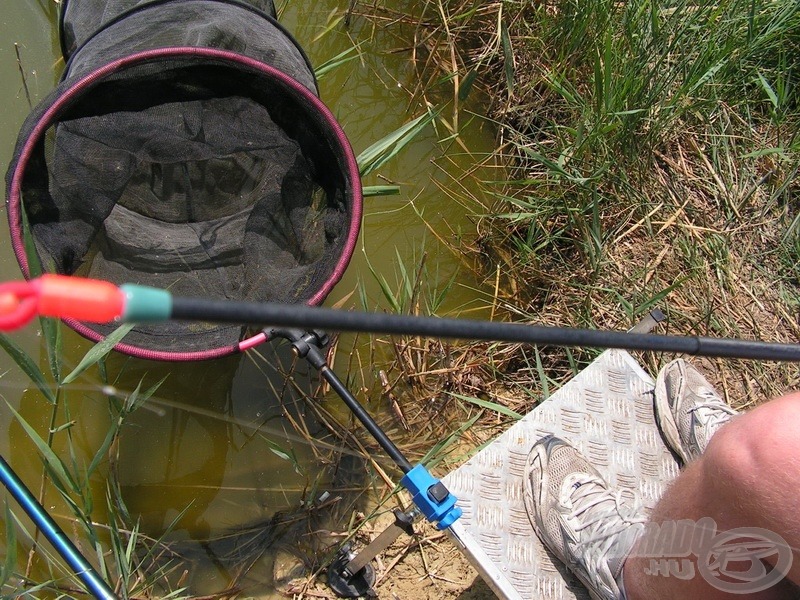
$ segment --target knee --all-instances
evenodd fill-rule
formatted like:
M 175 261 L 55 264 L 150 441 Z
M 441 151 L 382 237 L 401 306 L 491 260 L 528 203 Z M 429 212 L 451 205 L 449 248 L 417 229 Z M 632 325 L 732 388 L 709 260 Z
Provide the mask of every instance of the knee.
M 711 440 L 702 459 L 705 475 L 713 477 L 717 486 L 736 496 L 742 504 L 765 502 L 800 484 L 800 392 L 773 400 L 735 418 L 721 428 Z

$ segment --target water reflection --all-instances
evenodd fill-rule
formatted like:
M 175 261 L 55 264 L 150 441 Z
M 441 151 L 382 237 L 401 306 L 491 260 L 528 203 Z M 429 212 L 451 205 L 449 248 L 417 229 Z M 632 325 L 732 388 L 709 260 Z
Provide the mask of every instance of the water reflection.
M 117 474 L 128 513 L 141 517 L 144 530 L 154 536 L 172 526 L 171 541 L 184 541 L 172 547 L 182 558 L 194 561 L 192 583 L 207 593 L 234 584 L 244 573 L 257 573 L 265 580 L 264 565 L 254 571 L 246 567 L 261 559 L 274 542 L 287 541 L 297 552 L 313 555 L 318 551 L 318 540 L 300 535 L 296 530 L 309 531 L 310 519 L 322 519 L 329 511 L 308 511 L 325 492 L 346 493 L 337 479 L 344 451 L 351 470 L 355 468 L 353 453 L 343 448 L 318 418 L 312 402 L 320 380 L 304 361 L 297 361 L 286 344 L 274 343 L 263 346 L 259 353 L 206 363 L 177 365 L 148 405 L 159 410 L 140 410 L 132 416 L 121 434 Z M 140 379 L 148 379 L 151 364 L 117 358 L 113 361 L 127 363 L 119 380 L 125 388 L 135 387 Z M 356 492 L 363 484 L 349 487 Z M 296 532 L 287 539 L 289 530 Z

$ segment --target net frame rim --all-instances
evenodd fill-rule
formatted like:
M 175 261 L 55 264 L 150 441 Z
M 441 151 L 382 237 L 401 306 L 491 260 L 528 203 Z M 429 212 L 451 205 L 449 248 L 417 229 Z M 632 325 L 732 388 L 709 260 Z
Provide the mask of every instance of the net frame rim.
M 33 150 L 44 137 L 48 129 L 57 123 L 65 107 L 101 82 L 106 77 L 123 70 L 146 62 L 172 58 L 206 58 L 252 69 L 278 81 L 311 105 L 324 118 L 320 121 L 327 127 L 345 160 L 345 182 L 350 184 L 351 201 L 349 205 L 350 218 L 347 235 L 343 248 L 332 271 L 321 287 L 306 301 L 306 305 L 319 305 L 342 278 L 355 250 L 360 229 L 363 209 L 363 200 L 359 169 L 354 153 L 343 129 L 327 106 L 306 87 L 285 73 L 265 63 L 233 51 L 205 47 L 178 46 L 141 51 L 112 61 L 78 79 L 51 101 L 32 128 L 19 152 L 8 188 L 7 208 L 12 248 L 24 278 L 32 279 L 23 235 L 21 190 L 23 178 Z M 172 352 L 148 349 L 120 342 L 114 350 L 142 359 L 174 362 L 184 362 L 219 358 L 243 351 L 268 339 L 263 333 L 258 333 L 233 345 L 197 351 Z M 102 341 L 105 337 L 77 320 L 63 319 L 64 323 L 81 335 L 94 342 Z

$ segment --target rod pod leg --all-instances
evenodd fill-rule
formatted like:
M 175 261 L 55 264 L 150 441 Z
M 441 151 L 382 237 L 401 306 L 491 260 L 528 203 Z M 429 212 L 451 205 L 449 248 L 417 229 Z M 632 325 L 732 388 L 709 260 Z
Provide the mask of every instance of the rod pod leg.
M 441 481 L 432 476 L 421 463 L 414 467 L 329 367 L 321 348 L 327 344 L 328 337 L 325 333 L 316 331 L 305 332 L 301 330 L 275 328 L 264 332 L 268 338 L 280 337 L 290 341 L 296 354 L 305 359 L 316 368 L 342 399 L 348 407 L 403 472 L 401 483 L 409 492 L 417 509 L 440 530 L 446 529 L 461 516 L 462 510 L 455 505 L 457 500 Z M 331 567 L 336 569 L 334 579 L 346 585 L 348 578 L 363 577 L 365 569 L 370 565 L 363 565 L 355 574 L 347 567 L 353 568 L 355 557 L 348 549 L 338 556 Z

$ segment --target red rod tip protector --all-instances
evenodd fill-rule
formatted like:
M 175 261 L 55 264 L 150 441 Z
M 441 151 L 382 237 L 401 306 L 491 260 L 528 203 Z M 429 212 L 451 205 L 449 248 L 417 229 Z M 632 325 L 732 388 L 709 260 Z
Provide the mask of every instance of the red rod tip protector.
M 5 293 L 0 293 L 0 316 L 7 316 L 12 314 L 19 309 L 20 300 L 14 293 Z
M 0 284 L 0 331 L 12 331 L 25 325 L 36 316 L 38 302 L 37 293 L 31 283 L 23 281 L 13 281 Z
M 32 283 L 39 288 L 38 310 L 40 315 L 102 323 L 110 322 L 121 317 L 124 308 L 125 296 L 117 286 L 109 282 L 58 275 L 44 275 Z

